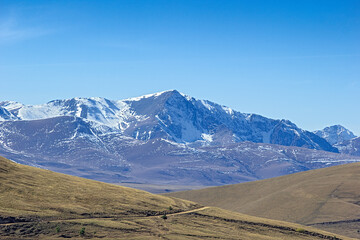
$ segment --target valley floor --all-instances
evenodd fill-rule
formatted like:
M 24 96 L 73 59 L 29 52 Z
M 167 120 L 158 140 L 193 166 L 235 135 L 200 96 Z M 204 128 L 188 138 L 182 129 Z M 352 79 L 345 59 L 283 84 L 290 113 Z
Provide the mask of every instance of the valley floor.
M 180 185 L 161 185 L 151 184 L 133 183 L 111 183 L 121 186 L 133 188 L 143 190 L 148 192 L 157 194 L 164 193 L 175 192 L 180 191 L 193 190 L 205 188 L 210 186 L 200 186 Z

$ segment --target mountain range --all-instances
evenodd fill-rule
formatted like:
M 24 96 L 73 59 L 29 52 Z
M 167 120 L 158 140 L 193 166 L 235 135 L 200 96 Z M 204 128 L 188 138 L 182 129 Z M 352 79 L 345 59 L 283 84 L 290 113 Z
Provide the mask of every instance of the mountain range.
M 198 100 L 174 90 L 162 92 L 123 100 L 110 100 L 103 98 L 76 98 L 65 100 L 56 100 L 40 105 L 31 106 L 9 101 L 0 102 L 0 154 L 19 163 L 45 168 L 60 172 L 108 182 L 120 182 L 185 185 L 193 184 L 202 185 L 220 185 L 267 178 L 322 167 L 360 161 L 359 153 L 352 150 L 351 144 L 340 145 L 339 141 L 332 145 L 330 140 L 319 132 L 314 133 L 299 128 L 293 123 L 287 120 L 275 120 L 255 114 L 242 113 L 206 100 Z M 345 136 L 345 140 L 356 146 L 354 138 L 348 140 Z M 338 154 L 339 150 L 344 153 L 354 155 Z

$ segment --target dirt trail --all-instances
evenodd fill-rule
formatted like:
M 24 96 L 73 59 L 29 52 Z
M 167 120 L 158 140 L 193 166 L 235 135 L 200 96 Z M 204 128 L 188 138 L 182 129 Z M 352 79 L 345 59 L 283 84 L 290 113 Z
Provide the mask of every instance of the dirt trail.
M 163 216 L 161 215 L 157 215 L 153 216 L 124 216 L 118 217 L 112 218 L 114 217 L 108 218 L 95 218 L 97 217 L 89 218 L 67 219 L 63 219 L 51 220 L 47 222 L 53 222 L 72 221 L 80 220 L 99 219 L 107 219 L 105 220 L 114 219 L 125 219 L 142 218 L 161 217 Z M 169 213 L 165 215 L 169 216 L 180 215 L 204 210 L 210 208 L 208 207 L 202 207 L 200 208 L 194 209 L 186 211 L 174 213 Z M 27 221 L 21 221 L 23 222 L 18 222 L 4 223 L 0 224 L 0 226 L 6 226 L 19 224 L 36 223 L 35 221 L 31 221 L 25 222 Z
M 171 216 L 185 214 L 195 212 L 204 210 L 209 208 L 211 207 L 202 207 L 200 208 L 199 208 L 187 211 L 174 213 L 170 214 L 167 214 L 167 216 Z

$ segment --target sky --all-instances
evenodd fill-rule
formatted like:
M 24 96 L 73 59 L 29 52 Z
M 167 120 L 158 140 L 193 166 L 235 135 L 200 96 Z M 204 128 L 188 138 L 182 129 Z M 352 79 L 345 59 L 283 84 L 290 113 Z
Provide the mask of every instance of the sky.
M 303 129 L 314 131 L 330 125 L 341 124 L 360 136 L 360 1 L 356 0 L 283 0 L 242 0 L 234 1 L 190 0 L 144 0 L 82 1 L 0 0 L 0 101 L 7 100 L 17 101 L 26 104 L 41 104 L 56 99 L 65 99 L 75 97 L 103 97 L 114 100 L 123 99 L 173 89 L 199 99 L 206 99 L 245 113 L 255 113 L 275 119 L 289 119 Z

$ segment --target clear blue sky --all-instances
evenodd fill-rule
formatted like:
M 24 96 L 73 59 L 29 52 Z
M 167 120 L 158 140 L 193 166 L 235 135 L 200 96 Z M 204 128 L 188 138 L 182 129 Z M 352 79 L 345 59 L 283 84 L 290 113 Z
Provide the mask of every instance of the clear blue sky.
M 313 130 L 340 123 L 360 136 L 360 0 L 304 0 L 290 1 L 262 0 L 225 1 L 191 0 L 104 1 L 68 1 L 34 0 L 28 1 L 0 0 L 0 100 L 13 100 L 28 104 L 40 104 L 55 99 L 98 96 L 114 99 L 121 99 L 171 89 L 175 89 L 197 98 L 210 100 L 233 108 L 242 112 L 257 113 L 268 117 L 289 119 L 302 128 Z

